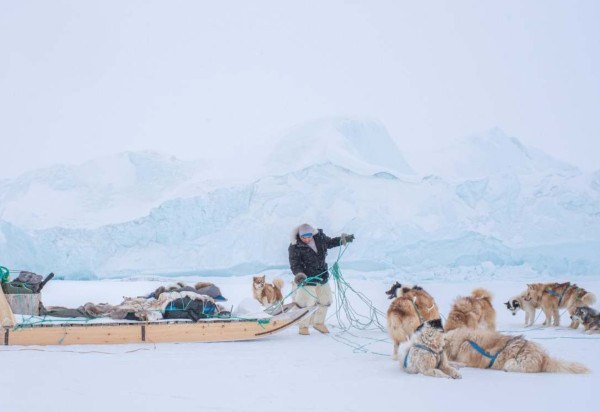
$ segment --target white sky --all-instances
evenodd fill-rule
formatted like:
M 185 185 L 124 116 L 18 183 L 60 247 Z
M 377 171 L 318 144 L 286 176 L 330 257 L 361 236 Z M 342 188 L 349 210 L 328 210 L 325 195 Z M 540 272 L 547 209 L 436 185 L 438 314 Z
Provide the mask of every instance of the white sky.
M 594 1 L 341 1 L 50 1 L 0 1 L 0 177 L 11 177 L 29 169 L 60 162 L 77 163 L 98 156 L 126 150 L 151 149 L 189 159 L 238 153 L 248 156 L 254 143 L 266 143 L 290 127 L 323 116 L 347 116 L 381 120 L 403 151 L 443 146 L 455 139 L 496 126 L 552 155 L 589 170 L 600 169 L 600 23 L 600 2 Z

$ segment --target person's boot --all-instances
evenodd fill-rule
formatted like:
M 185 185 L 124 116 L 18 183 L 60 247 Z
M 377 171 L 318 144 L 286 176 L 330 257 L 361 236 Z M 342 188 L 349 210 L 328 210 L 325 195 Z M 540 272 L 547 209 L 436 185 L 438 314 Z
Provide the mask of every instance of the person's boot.
M 312 326 L 318 331 L 324 334 L 325 334 L 329 333 L 329 331 L 325 324 L 316 324 Z
M 309 335 L 309 331 L 308 327 L 300 327 L 299 330 L 299 334 L 302 335 Z

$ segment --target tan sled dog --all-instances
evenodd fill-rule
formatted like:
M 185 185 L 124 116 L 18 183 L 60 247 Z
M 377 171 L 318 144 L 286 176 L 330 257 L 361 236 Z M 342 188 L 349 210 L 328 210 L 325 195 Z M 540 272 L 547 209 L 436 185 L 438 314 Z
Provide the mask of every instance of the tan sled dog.
M 281 290 L 283 289 L 284 283 L 283 279 L 279 278 L 274 279 L 272 284 L 267 283 L 265 279 L 265 275 L 261 276 L 253 276 L 253 282 L 252 289 L 254 298 L 256 299 L 264 306 L 270 305 L 278 301 L 281 301 L 283 298 Z
M 444 331 L 440 319 L 434 319 L 436 320 L 426 321 L 418 327 L 409 342 L 403 344 L 400 348 L 400 363 L 402 368 L 408 373 L 414 374 L 419 373 L 429 376 L 447 378 L 460 379 L 461 375 L 458 371 L 449 365 L 446 353 L 444 351 Z
M 596 300 L 595 295 L 574 284 L 568 283 L 542 283 L 528 284 L 527 296 L 526 299 L 530 300 L 535 304 L 540 306 L 546 317 L 543 325 L 548 326 L 552 325 L 559 326 L 560 322 L 560 316 L 559 309 L 566 308 L 571 316 L 575 313 L 576 308 L 582 306 L 590 306 L 594 304 Z M 577 328 L 580 323 L 578 320 L 572 320 L 570 327 Z
M 541 372 L 586 373 L 590 370 L 583 364 L 564 361 L 550 357 L 538 344 L 528 341 L 521 336 L 509 336 L 493 331 L 460 328 L 445 333 L 445 351 L 449 361 L 457 362 L 466 366 L 478 368 L 503 370 L 509 372 L 523 372 L 532 373 Z
M 440 317 L 438 309 L 433 298 L 424 290 L 418 286 L 411 287 L 402 285 L 397 282 L 386 293 L 390 299 L 394 299 L 390 305 L 387 312 L 387 318 L 388 332 L 393 342 L 393 359 L 397 361 L 398 353 L 398 348 L 401 343 L 407 341 L 419 325 L 427 320 L 437 319 Z
M 491 303 L 492 298 L 492 294 L 488 291 L 482 288 L 477 288 L 472 291 L 471 296 L 457 298 L 454 302 L 445 324 L 445 330 L 448 331 L 461 327 L 474 328 L 478 328 L 482 327 L 491 330 L 495 330 L 496 313 Z

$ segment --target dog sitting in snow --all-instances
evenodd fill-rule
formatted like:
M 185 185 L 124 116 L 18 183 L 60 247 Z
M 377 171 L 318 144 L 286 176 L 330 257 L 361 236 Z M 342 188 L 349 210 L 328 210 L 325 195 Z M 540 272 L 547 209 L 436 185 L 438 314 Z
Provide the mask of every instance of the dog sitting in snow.
M 419 325 L 428 320 L 437 319 L 440 317 L 437 306 L 432 296 L 418 286 L 402 286 L 399 282 L 395 282 L 389 290 L 385 292 L 390 299 L 394 299 L 390 305 L 387 312 L 387 318 L 388 332 L 393 342 L 393 359 L 396 360 L 398 355 L 398 348 L 401 343 L 407 341 Z
M 282 290 L 285 282 L 280 278 L 276 278 L 273 280 L 273 284 L 267 283 L 265 279 L 265 275 L 261 276 L 254 276 L 252 285 L 253 297 L 259 301 L 264 306 L 272 305 L 274 303 L 283 299 Z
M 587 306 L 583 306 L 581 307 L 577 307 L 573 315 L 571 315 L 571 320 L 574 321 L 581 322 L 583 325 L 586 332 L 593 333 L 600 333 L 600 314 L 594 309 Z
M 457 298 L 454 302 L 445 324 L 445 330 L 448 331 L 458 328 L 464 327 L 469 328 L 486 328 L 490 330 L 495 330 L 496 313 L 491 303 L 492 298 L 492 294 L 488 291 L 482 288 L 477 288 L 472 291 L 471 296 Z
M 415 374 L 420 373 L 428 376 L 445 378 L 460 379 L 461 375 L 458 371 L 449 365 L 446 353 L 444 351 L 444 331 L 440 319 L 434 319 L 423 323 L 418 327 L 412 336 L 410 342 L 404 343 L 400 349 L 400 363 L 402 368 L 408 373 Z
M 539 306 L 536 305 L 534 301 L 526 299 L 527 295 L 527 290 L 519 295 L 515 296 L 504 303 L 509 311 L 510 310 L 514 317 L 519 310 L 523 310 L 525 313 L 525 327 L 528 327 L 534 324 L 536 310 Z

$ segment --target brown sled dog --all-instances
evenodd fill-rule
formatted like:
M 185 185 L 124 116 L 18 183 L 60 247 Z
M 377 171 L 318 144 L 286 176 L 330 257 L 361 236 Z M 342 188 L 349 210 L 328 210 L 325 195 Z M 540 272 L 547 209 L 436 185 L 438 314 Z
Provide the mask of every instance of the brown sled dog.
M 428 320 L 437 319 L 440 317 L 437 306 L 433 298 L 424 290 L 418 286 L 403 286 L 397 281 L 386 293 L 390 299 L 394 299 L 390 305 L 387 312 L 387 318 L 388 332 L 393 342 L 393 359 L 397 361 L 398 353 L 398 348 L 401 343 L 407 341 L 420 324 Z
M 402 368 L 408 373 L 421 373 L 427 376 L 447 378 L 460 379 L 461 375 L 458 371 L 449 365 L 446 353 L 444 351 L 444 331 L 440 319 L 434 319 L 436 320 L 426 321 L 418 327 L 409 342 L 403 344 L 400 348 L 400 363 Z
M 267 283 L 265 279 L 265 275 L 260 276 L 254 276 L 252 288 L 253 292 L 253 297 L 256 299 L 264 306 L 270 305 L 274 303 L 283 299 L 282 293 L 281 291 L 284 285 L 284 281 L 280 278 L 273 279 L 273 284 Z
M 492 294 L 488 291 L 482 288 L 477 288 L 472 291 L 471 296 L 465 297 L 458 297 L 454 302 L 445 324 L 445 330 L 448 331 L 461 327 L 474 328 L 474 329 L 482 327 L 491 330 L 495 330 L 496 313 L 491 303 L 492 298 Z
M 566 283 L 542 283 L 528 284 L 527 299 L 540 306 L 546 317 L 543 325 L 548 326 L 552 325 L 559 326 L 560 322 L 560 316 L 559 309 L 566 308 L 571 316 L 575 313 L 576 308 L 582 306 L 590 306 L 594 304 L 596 300 L 595 295 L 576 285 L 566 281 Z M 570 327 L 577 328 L 580 324 L 579 320 L 572 320 Z
M 564 361 L 550 357 L 541 346 L 525 339 L 521 336 L 514 336 L 504 335 L 494 331 L 459 328 L 446 333 L 445 351 L 449 360 L 470 367 L 501 370 L 509 372 L 525 372 L 530 373 L 543 372 L 586 373 L 590 370 L 583 364 Z

